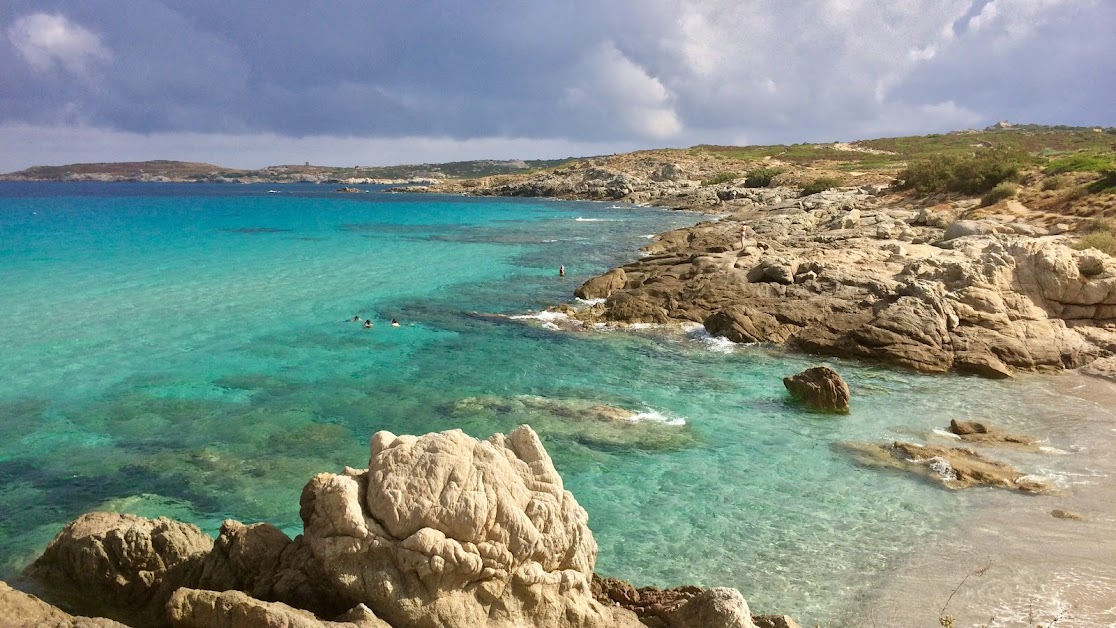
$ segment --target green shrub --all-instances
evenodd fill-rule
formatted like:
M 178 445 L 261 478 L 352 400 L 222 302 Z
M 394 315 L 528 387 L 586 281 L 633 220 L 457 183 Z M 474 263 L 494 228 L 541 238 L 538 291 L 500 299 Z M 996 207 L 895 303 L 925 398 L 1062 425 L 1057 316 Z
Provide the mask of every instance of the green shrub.
M 745 187 L 754 188 L 769 187 L 776 176 L 783 173 L 782 169 L 762 167 L 749 172 L 745 180 Z
M 1067 183 L 1067 178 L 1061 174 L 1056 176 L 1050 177 L 1044 180 L 1041 187 L 1043 191 L 1059 190 L 1065 187 Z
M 1087 234 L 1081 237 L 1072 247 L 1081 250 L 1091 248 L 1095 248 L 1111 256 L 1116 257 L 1116 233 L 1109 231 L 1101 231 Z
M 1116 168 L 1116 159 L 1113 155 L 1093 152 L 1084 151 L 1051 160 L 1045 169 L 1047 174 L 1060 174 L 1072 172 L 1100 172 L 1112 168 Z
M 1087 189 L 1092 193 L 1098 193 L 1110 191 L 1116 191 L 1116 168 L 1105 170 L 1100 171 L 1101 178 L 1089 185 Z
M 806 196 L 834 188 L 843 186 L 843 181 L 834 177 L 820 177 L 802 187 L 801 195 Z
M 899 173 L 896 183 L 899 189 L 912 189 L 921 193 L 952 192 L 968 194 L 977 194 L 989 191 L 999 184 L 1006 181 L 1018 181 L 1020 177 L 1020 157 L 1004 151 L 992 150 L 967 157 L 960 157 L 944 155 L 935 155 L 924 161 L 913 163 Z
M 983 196 L 981 200 L 981 206 L 989 206 L 1006 199 L 1014 197 L 1018 194 L 1020 187 L 1016 183 L 1004 182 L 997 185 L 990 191 Z
M 729 182 L 740 178 L 739 174 L 735 172 L 726 172 L 728 171 L 718 173 L 709 179 L 705 179 L 701 181 L 701 186 L 709 186 Z
M 1116 257 L 1116 220 L 1101 218 L 1096 218 L 1088 221 L 1082 225 L 1082 230 L 1086 233 L 1073 244 L 1073 248 L 1080 250 L 1095 248 L 1111 256 Z

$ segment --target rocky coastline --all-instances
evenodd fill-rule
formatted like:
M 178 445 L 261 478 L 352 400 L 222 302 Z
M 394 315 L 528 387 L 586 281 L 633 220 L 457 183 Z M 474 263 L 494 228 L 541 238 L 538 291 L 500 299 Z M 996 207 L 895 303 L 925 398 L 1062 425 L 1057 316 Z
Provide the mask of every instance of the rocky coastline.
M 28 626 L 151 626 L 243 628 L 281 626 L 304 628 L 500 627 L 699 628 L 795 627 L 795 621 L 783 616 L 752 616 L 743 596 L 736 589 L 687 587 L 672 590 L 644 589 L 594 575 L 597 548 L 585 512 L 562 482 L 538 436 L 529 426 L 479 442 L 458 430 L 420 436 L 399 436 L 383 431 L 371 437 L 369 468 L 318 474 L 304 487 L 299 504 L 304 533 L 292 539 L 271 524 L 225 521 L 216 541 L 189 523 L 102 512 L 87 513 L 65 527 L 26 571 L 66 612 L 4 585 L 0 589 L 0 618 Z
M 699 322 L 712 334 L 740 343 L 772 343 L 813 355 L 864 359 L 929 373 L 960 372 L 995 378 L 1026 372 L 1050 372 L 1099 365 L 1084 372 L 1105 376 L 1116 353 L 1116 260 L 1097 249 L 1076 250 L 1063 217 L 1031 210 L 1012 198 L 983 208 L 979 199 L 928 199 L 892 192 L 880 175 L 853 177 L 854 186 L 827 190 L 803 196 L 793 177 L 775 178 L 776 187 L 749 187 L 744 176 L 714 184 L 707 183 L 718 165 L 697 161 L 680 165 L 649 156 L 638 159 L 630 155 L 624 159 L 600 160 L 515 179 L 504 177 L 439 183 L 438 191 L 482 195 L 547 197 L 630 202 L 717 214 L 715 219 L 658 235 L 637 260 L 589 280 L 574 292 L 578 298 L 599 301 L 590 308 L 557 307 L 584 325 Z

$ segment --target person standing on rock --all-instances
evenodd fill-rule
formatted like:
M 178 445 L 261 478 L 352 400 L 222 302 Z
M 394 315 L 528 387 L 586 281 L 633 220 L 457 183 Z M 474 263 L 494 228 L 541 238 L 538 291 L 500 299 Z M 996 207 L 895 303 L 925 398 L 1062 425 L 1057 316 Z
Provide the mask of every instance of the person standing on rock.
M 740 229 L 740 239 L 741 249 L 743 250 L 745 247 L 746 228 L 745 225 L 741 224 Z

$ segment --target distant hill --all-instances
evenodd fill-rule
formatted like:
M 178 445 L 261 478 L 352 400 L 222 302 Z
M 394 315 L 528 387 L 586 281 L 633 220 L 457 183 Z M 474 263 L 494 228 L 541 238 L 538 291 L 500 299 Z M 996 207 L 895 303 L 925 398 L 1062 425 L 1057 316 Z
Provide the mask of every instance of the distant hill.
M 558 166 L 575 158 L 550 160 L 479 160 L 442 163 L 387 166 L 361 166 L 345 167 L 305 165 L 278 165 L 255 170 L 236 169 L 205 163 L 158 160 L 139 162 L 83 163 L 54 166 L 34 166 L 21 171 L 0 175 L 0 180 L 15 181 L 145 181 L 276 182 L 362 183 L 379 180 L 396 182 L 419 179 L 466 178 L 529 172 Z
M 692 155 L 709 154 L 722 161 L 723 170 L 740 169 L 753 160 L 774 160 L 786 164 L 824 167 L 849 172 L 876 172 L 881 175 L 892 174 L 908 162 L 926 159 L 934 155 L 955 156 L 970 154 L 975 150 L 993 148 L 1045 158 L 1087 152 L 1107 164 L 1116 150 L 1116 128 L 1032 125 L 1001 122 L 982 130 L 963 130 L 942 134 L 872 139 L 849 142 L 804 143 L 787 145 L 743 146 L 702 145 L 681 150 Z M 211 164 L 161 160 L 140 162 L 88 163 L 57 166 L 35 166 L 22 171 L 0 175 L 0 180 L 34 181 L 178 181 L 271 183 L 304 182 L 348 184 L 391 183 L 442 180 L 476 179 L 498 175 L 519 175 L 554 169 L 570 163 L 642 159 L 648 150 L 620 155 L 543 160 L 480 160 L 387 166 L 358 166 L 277 165 L 255 170 L 234 169 Z

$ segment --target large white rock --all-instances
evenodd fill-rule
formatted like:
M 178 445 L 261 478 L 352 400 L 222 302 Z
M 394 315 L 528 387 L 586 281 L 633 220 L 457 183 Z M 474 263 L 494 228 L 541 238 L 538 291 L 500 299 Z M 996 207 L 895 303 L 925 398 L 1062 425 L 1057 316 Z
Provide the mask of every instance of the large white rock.
M 343 475 L 319 474 L 304 489 L 301 502 L 306 541 L 332 586 L 354 604 L 364 603 L 392 625 L 460 627 L 565 626 L 602 627 L 639 625 L 633 613 L 606 607 L 593 600 L 589 586 L 597 550 L 584 512 L 564 485 L 536 434 L 525 425 L 505 437 L 499 434 L 480 442 L 457 430 L 417 437 L 380 432 L 372 437 L 369 470 L 347 469 Z

